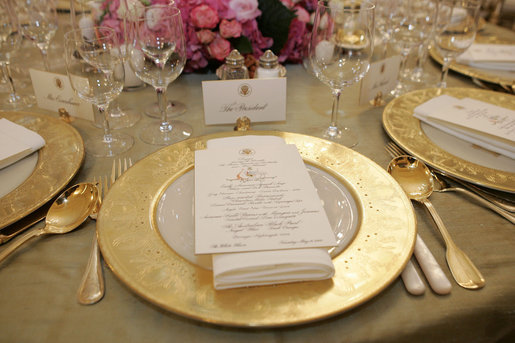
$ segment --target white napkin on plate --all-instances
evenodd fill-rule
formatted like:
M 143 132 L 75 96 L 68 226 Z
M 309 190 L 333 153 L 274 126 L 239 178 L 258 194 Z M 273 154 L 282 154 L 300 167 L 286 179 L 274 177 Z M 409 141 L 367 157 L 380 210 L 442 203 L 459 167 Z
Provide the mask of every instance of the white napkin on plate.
M 214 286 L 218 290 L 232 288 L 265 285 L 304 281 L 310 281 L 328 279 L 334 275 L 334 266 L 327 250 L 323 248 L 306 248 L 302 249 L 292 249 L 216 254 L 212 255 Z M 245 142 L 246 148 L 254 145 L 285 144 L 282 138 L 275 136 L 242 136 L 217 139 L 208 141 L 207 147 L 231 146 Z
M 45 145 L 44 139 L 37 133 L 22 126 L 12 122 L 4 118 L 0 119 L 0 170 L 38 150 Z
M 515 45 L 499 44 L 479 44 L 473 43 L 464 53 L 457 57 L 456 61 L 459 63 L 466 64 L 476 68 L 485 69 L 500 70 L 515 71 Z
M 496 153 L 515 159 L 515 111 L 470 98 L 459 99 L 447 95 L 443 95 L 432 99 L 416 107 L 414 111 L 414 116 L 422 121 L 447 133 Z

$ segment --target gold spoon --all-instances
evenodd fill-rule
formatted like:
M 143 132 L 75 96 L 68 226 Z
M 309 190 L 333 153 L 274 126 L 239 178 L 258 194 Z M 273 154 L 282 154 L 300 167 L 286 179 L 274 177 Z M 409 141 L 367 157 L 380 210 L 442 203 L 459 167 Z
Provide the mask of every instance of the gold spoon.
M 433 218 L 442 235 L 446 245 L 446 257 L 448 265 L 454 278 L 459 285 L 468 289 L 475 289 L 482 288 L 485 284 L 485 280 L 479 271 L 465 253 L 457 247 L 453 241 L 442 220 L 431 203 L 428 199 L 433 191 L 433 178 L 431 172 L 423 162 L 411 156 L 403 155 L 392 160 L 389 165 L 387 170 L 397 181 L 410 199 L 418 201 L 426 206 Z
M 95 208 L 98 198 L 98 191 L 95 185 L 88 183 L 83 183 L 72 186 L 65 191 L 54 201 L 47 214 L 45 227 L 36 230 L 32 230 L 21 236 L 15 241 L 5 248 L 0 254 L 0 263 L 23 244 L 32 238 L 47 234 L 61 234 L 70 232 L 81 224 Z

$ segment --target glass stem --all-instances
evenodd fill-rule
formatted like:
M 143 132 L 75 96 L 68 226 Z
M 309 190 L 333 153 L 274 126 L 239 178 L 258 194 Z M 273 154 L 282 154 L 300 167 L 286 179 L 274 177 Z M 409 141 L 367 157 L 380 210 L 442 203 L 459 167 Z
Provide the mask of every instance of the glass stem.
M 167 109 L 168 103 L 166 95 L 166 88 L 164 87 L 157 87 L 156 90 L 158 100 L 158 104 L 161 115 L 161 121 L 160 128 L 161 132 L 167 132 L 171 131 L 171 126 L 169 122 L 168 123 L 167 113 Z
M 10 69 L 9 64 L 9 62 L 2 62 L 1 65 L 2 71 L 10 89 L 10 92 L 9 97 L 11 102 L 17 101 L 17 97 L 15 88 Z
M 47 49 L 43 48 L 38 49 L 40 50 L 43 60 L 45 68 L 46 71 L 50 71 L 50 67 L 49 65 L 48 58 Z
M 107 110 L 108 104 L 104 105 L 98 105 L 97 107 L 100 114 L 102 116 L 104 133 L 103 137 L 103 141 L 106 143 L 111 143 L 113 140 L 110 130 L 110 128 L 108 118 L 109 115 Z
M 451 63 L 450 59 L 446 58 L 445 57 L 443 62 L 442 68 L 441 79 L 439 85 L 440 88 L 446 88 L 446 82 L 449 69 L 450 61 Z
M 332 89 L 333 101 L 331 117 L 330 130 L 334 129 L 337 131 L 338 126 L 337 122 L 339 103 L 339 101 L 341 93 L 341 89 Z

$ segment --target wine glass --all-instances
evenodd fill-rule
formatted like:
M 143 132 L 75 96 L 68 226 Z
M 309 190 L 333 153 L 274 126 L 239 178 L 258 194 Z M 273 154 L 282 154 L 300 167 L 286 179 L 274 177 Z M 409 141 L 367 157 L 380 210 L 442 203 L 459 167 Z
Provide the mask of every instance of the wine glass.
M 168 145 L 190 137 L 192 130 L 190 126 L 180 121 L 172 121 L 168 119 L 166 91 L 169 84 L 175 80 L 181 73 L 186 62 L 186 47 L 180 10 L 176 7 L 171 5 L 156 5 L 144 7 L 144 15 L 131 23 L 131 41 L 129 61 L 136 75 L 146 83 L 151 85 L 155 88 L 162 120 L 158 123 L 153 123 L 143 128 L 140 133 L 140 139 L 146 143 L 158 145 Z
M 8 90 L 7 99 L 2 99 L 3 104 L 12 109 L 20 109 L 32 106 L 35 102 L 35 98 L 32 96 L 18 94 L 15 87 L 12 76 L 10 66 L 10 62 L 13 55 L 20 47 L 22 42 L 22 37 L 20 28 L 13 1 L 9 0 L 3 0 L 0 4 L 0 65 L 4 79 L 5 79 L 9 89 Z
M 469 48 L 474 41 L 476 35 L 479 16 L 479 11 L 481 2 L 478 0 L 441 0 L 439 4 L 438 18 L 436 27 L 434 40 L 436 48 L 443 60 L 441 78 L 438 87 L 442 88 L 446 88 L 447 82 L 447 76 L 450 64 L 454 61 L 455 58 Z
M 421 45 L 431 37 L 432 29 L 436 19 L 437 11 L 437 5 L 436 0 L 395 0 L 396 4 L 392 21 L 393 28 L 392 35 L 393 48 L 401 54 L 401 65 L 399 71 L 397 84 L 395 88 L 391 91 L 390 96 L 397 97 L 413 89 L 403 79 L 406 75 L 406 64 L 408 56 L 413 50 Z
M 117 34 L 119 46 L 119 51 L 124 62 L 125 73 L 124 90 L 129 89 L 125 86 L 128 84 L 128 74 L 132 72 L 127 62 L 127 17 L 126 4 L 125 0 L 121 0 L 116 3 L 109 3 L 109 10 L 117 15 L 117 20 L 113 20 L 102 8 L 102 2 L 87 0 L 70 0 L 70 15 L 71 23 L 73 28 L 86 30 L 91 27 L 98 26 L 107 26 L 113 28 Z M 131 127 L 141 119 L 141 115 L 139 112 L 123 107 L 116 98 L 109 104 L 109 121 L 111 129 L 118 129 Z M 103 127 L 103 122 L 95 122 L 94 125 L 98 127 Z M 129 88 L 132 90 L 137 88 Z
M 391 18 L 394 12 L 395 0 L 375 0 L 371 1 L 375 6 L 375 27 L 376 31 L 379 35 L 382 44 L 381 59 L 385 59 L 387 55 L 388 49 L 388 43 L 390 40 L 393 28 Z
M 374 4 L 367 2 L 355 3 L 331 2 L 327 3 L 320 1 L 317 6 L 314 23 L 308 50 L 311 67 L 316 77 L 331 89 L 333 97 L 331 120 L 329 127 L 322 127 L 314 129 L 314 134 L 349 147 L 355 146 L 358 142 L 357 136 L 348 128 L 338 126 L 337 122 L 339 99 L 343 88 L 361 80 L 368 71 L 373 52 L 374 28 Z
M 50 67 L 48 59 L 48 50 L 50 43 L 58 28 L 58 20 L 55 0 L 23 0 L 21 1 L 17 1 L 17 11 L 23 35 L 28 39 L 33 42 L 35 46 L 39 49 L 43 58 L 44 65 L 46 70 L 49 71 Z
M 133 137 L 123 133 L 111 133 L 109 123 L 109 115 L 107 110 L 109 103 L 121 93 L 123 87 L 124 75 L 123 61 L 120 55 L 116 34 L 113 29 L 105 27 L 90 27 L 86 29 L 73 30 L 65 34 L 65 55 L 67 72 L 73 89 L 80 98 L 95 105 L 102 118 L 104 131 L 102 135 L 95 135 L 86 142 L 87 151 L 95 156 L 104 157 L 111 157 L 122 153 L 130 149 L 133 144 Z

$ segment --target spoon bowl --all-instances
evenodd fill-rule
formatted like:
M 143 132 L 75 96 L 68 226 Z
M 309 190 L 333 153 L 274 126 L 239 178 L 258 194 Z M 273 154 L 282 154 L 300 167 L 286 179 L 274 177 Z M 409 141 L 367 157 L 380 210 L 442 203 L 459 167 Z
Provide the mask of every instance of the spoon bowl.
M 428 199 L 434 189 L 434 182 L 433 175 L 425 164 L 413 156 L 402 155 L 393 159 L 388 166 L 387 170 L 401 186 L 409 198 L 424 204 L 432 216 L 441 233 L 446 245 L 446 257 L 448 265 L 455 280 L 461 286 L 468 289 L 476 289 L 481 288 L 485 285 L 485 280 L 479 271 L 465 253 L 455 245 L 450 235 L 443 222 L 430 201 Z
M 98 190 L 95 185 L 88 183 L 82 183 L 73 186 L 64 191 L 54 202 L 51 206 L 47 214 L 45 222 L 45 227 L 35 230 L 31 230 L 12 243 L 0 253 L 0 263 L 24 243 L 32 238 L 47 234 L 61 234 L 70 232 L 79 226 L 89 215 L 95 209 L 98 199 Z

